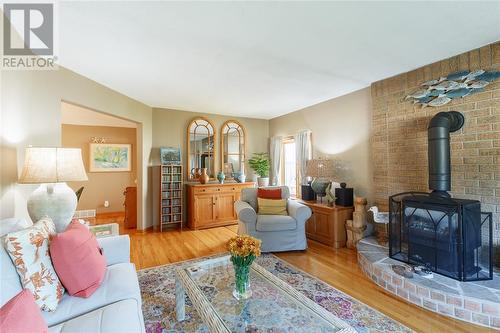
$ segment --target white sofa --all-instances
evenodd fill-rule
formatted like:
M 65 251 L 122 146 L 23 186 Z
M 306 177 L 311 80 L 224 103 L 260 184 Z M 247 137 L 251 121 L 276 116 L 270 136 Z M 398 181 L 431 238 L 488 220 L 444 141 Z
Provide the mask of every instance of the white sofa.
M 134 264 L 130 263 L 130 240 L 127 235 L 97 239 L 107 260 L 107 267 L 104 279 L 100 287 L 89 298 L 72 297 L 65 293 L 55 312 L 41 312 L 48 325 L 50 333 L 86 333 L 91 332 L 96 333 L 117 332 L 132 333 L 145 332 L 142 310 L 142 304 L 140 290 Z M 8 219 L 0 221 L 0 239 L 1 243 L 0 250 L 0 307 L 23 289 L 14 265 L 5 249 L 3 236 L 7 233 L 29 227 L 31 223 L 21 219 Z

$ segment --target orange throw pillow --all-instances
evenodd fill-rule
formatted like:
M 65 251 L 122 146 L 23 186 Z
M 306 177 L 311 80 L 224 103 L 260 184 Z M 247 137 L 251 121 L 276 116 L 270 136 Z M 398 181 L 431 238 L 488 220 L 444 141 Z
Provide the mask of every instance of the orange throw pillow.
M 282 199 L 281 188 L 272 189 L 268 189 L 260 188 L 258 190 L 257 197 L 263 199 L 271 199 L 278 200 Z
M 54 236 L 51 241 L 50 246 L 50 254 L 56 273 L 70 295 L 80 297 L 88 297 L 92 295 L 102 282 L 106 268 L 106 262 L 105 258 L 101 253 L 99 246 L 95 237 L 86 227 L 75 220 L 69 225 L 65 231 Z

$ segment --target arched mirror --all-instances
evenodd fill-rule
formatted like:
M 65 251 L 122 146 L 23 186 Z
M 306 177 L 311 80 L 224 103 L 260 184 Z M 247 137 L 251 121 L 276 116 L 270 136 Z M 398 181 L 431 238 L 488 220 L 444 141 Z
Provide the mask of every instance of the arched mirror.
M 215 178 L 216 171 L 215 166 L 216 147 L 215 146 L 215 134 L 214 127 L 211 122 L 203 118 L 196 118 L 191 121 L 187 129 L 187 147 L 188 165 L 187 169 L 188 179 L 193 180 L 198 179 L 202 168 L 206 168 L 210 178 Z
M 236 121 L 230 120 L 224 123 L 222 127 L 221 134 L 222 158 L 222 162 L 223 170 L 227 177 L 236 177 L 240 174 L 244 174 L 245 157 L 246 142 L 245 131 L 242 125 Z

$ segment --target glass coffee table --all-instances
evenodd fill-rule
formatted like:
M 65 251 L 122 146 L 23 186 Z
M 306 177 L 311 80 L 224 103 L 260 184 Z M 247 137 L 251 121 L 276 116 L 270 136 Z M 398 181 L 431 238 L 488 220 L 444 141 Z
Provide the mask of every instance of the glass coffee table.
M 318 332 L 338 332 L 345 333 L 356 332 L 353 328 L 295 289 L 254 262 L 250 272 L 250 280 L 252 295 L 249 299 L 237 301 L 232 295 L 234 284 L 234 273 L 232 264 L 229 256 L 207 260 L 176 270 L 176 312 L 177 320 L 181 321 L 185 319 L 185 295 L 187 295 L 210 332 L 264 332 L 268 331 L 313 333 Z

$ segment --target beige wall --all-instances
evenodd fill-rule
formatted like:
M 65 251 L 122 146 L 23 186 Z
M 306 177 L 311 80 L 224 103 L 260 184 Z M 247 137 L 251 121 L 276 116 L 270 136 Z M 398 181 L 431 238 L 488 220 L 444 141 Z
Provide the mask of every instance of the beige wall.
M 54 71 L 1 71 L 1 140 L 2 163 L 4 162 L 4 152 L 17 157 L 13 159 L 9 159 L 7 165 L 2 165 L 2 174 L 0 206 L 2 217 L 9 216 L 27 217 L 26 200 L 37 185 L 17 185 L 16 182 L 24 161 L 24 148 L 29 145 L 40 146 L 61 146 L 61 100 L 136 122 L 137 126 L 137 159 L 142 162 L 137 164 L 138 182 L 138 227 L 143 228 L 151 224 L 151 209 L 148 190 L 147 172 L 152 140 L 152 111 L 150 107 L 64 68 Z M 4 215 L 4 207 L 10 208 Z
M 308 129 L 312 130 L 313 158 L 324 157 L 339 159 L 347 169 L 342 172 L 343 176 L 338 182 L 346 181 L 349 187 L 354 187 L 355 195 L 362 196 L 372 199 L 372 182 L 369 141 L 371 126 L 371 104 L 370 89 L 366 88 L 292 113 L 270 120 L 269 131 L 269 137 L 295 135 L 299 130 Z
M 73 189 L 76 190 L 82 186 L 85 188 L 78 204 L 77 209 L 81 210 L 92 209 L 96 209 L 98 213 L 124 211 L 124 197 L 123 193 L 126 187 L 131 186 L 136 186 L 137 167 L 136 150 L 136 129 L 132 128 L 99 126 L 92 126 L 72 125 L 62 124 L 62 147 L 81 148 L 84 165 L 88 176 L 88 181 L 82 182 L 71 182 L 67 184 Z M 89 172 L 89 146 L 91 137 L 102 137 L 106 138 L 106 143 L 132 144 L 132 171 L 128 172 Z M 109 207 L 104 207 L 104 200 L 109 201 Z
M 187 127 L 193 118 L 201 116 L 207 118 L 213 123 L 216 133 L 216 145 L 217 149 L 216 164 L 216 170 L 220 170 L 221 162 L 220 133 L 223 123 L 228 120 L 235 120 L 243 125 L 247 139 L 247 144 L 246 151 L 249 158 L 255 152 L 268 152 L 269 121 L 265 120 L 257 119 L 224 116 L 211 114 L 157 108 L 153 108 L 153 150 L 151 156 L 152 160 L 152 164 L 159 164 L 159 147 L 166 146 L 181 147 L 183 161 L 187 166 L 186 159 L 186 139 Z M 253 173 L 246 164 L 246 173 L 248 177 Z

